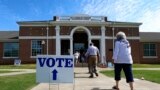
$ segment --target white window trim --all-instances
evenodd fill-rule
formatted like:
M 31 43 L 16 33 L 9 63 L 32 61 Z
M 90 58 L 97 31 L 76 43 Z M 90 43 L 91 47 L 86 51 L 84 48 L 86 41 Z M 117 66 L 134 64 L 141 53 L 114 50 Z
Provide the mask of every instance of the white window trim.
M 37 56 L 30 56 L 30 58 L 37 58 Z
M 31 40 L 31 42 L 31 51 L 30 55 L 31 53 L 30 58 L 36 58 L 36 56 L 32 56 L 32 44 L 33 42 L 32 41 L 36 40 L 40 40 L 41 41 L 40 39 L 35 39 Z

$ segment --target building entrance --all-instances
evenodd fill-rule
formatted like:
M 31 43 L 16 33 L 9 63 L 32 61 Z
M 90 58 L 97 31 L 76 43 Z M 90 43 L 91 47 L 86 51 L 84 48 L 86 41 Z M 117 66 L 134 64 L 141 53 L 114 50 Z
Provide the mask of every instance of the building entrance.
M 76 31 L 73 36 L 73 52 L 78 51 L 79 51 L 79 52 L 83 50 L 84 50 L 85 52 L 88 47 L 88 35 L 83 31 Z
M 79 58 L 79 62 L 83 62 L 83 59 L 82 61 L 83 57 L 82 56 L 84 55 L 88 47 L 88 36 L 86 32 L 82 31 L 76 31 L 73 36 L 73 52 L 74 54 L 77 50 L 80 54 Z

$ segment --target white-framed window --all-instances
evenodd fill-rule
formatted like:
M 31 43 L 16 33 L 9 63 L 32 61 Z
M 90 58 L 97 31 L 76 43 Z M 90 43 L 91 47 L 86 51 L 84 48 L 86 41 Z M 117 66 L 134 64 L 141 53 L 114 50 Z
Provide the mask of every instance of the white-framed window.
M 4 43 L 3 46 L 3 57 L 19 57 L 19 43 L 15 42 L 6 42 L 8 43 Z
M 33 56 L 34 56 L 42 54 L 42 41 L 40 40 L 32 40 L 32 43 L 31 48 L 32 46 L 31 50 L 32 52 L 31 51 L 32 55 Z
M 144 43 L 143 46 L 143 50 L 144 54 L 143 52 L 144 55 L 142 56 L 157 56 L 156 48 L 156 44 L 154 43 Z

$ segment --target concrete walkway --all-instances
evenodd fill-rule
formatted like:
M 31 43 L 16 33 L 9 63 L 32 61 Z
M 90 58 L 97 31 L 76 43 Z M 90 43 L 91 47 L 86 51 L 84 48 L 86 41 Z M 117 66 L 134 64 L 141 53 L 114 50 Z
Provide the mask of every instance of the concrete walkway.
M 61 84 L 57 84 L 41 83 L 39 84 L 35 87 L 30 90 L 113 90 L 112 87 L 112 86 L 116 84 L 115 83 L 114 78 L 107 77 L 102 74 L 99 73 L 99 77 L 92 78 L 88 78 L 89 74 L 88 73 L 87 74 L 88 70 L 85 66 L 84 68 L 75 68 L 75 80 L 74 84 L 66 84 L 68 83 L 64 84 L 65 83 Z M 135 83 L 134 84 L 135 90 L 160 90 L 160 84 L 158 84 L 151 82 L 143 80 L 135 79 Z M 120 82 L 120 90 L 130 90 L 129 87 L 129 86 L 125 81 L 125 79 L 122 79 Z M 110 70 L 112 69 L 106 68 L 98 68 L 99 72 L 101 70 Z M 158 70 L 160 69 L 155 69 Z
M 0 76 L 9 76 L 22 74 L 33 73 L 37 72 L 36 71 L 35 69 L 0 69 L 0 71 L 13 71 L 15 72 L 2 73 L 0 73 Z

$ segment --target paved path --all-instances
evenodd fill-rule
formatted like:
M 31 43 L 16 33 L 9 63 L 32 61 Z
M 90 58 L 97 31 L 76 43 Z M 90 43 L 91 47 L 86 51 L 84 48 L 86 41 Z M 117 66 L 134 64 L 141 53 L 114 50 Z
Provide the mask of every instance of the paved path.
M 27 73 L 35 73 L 36 71 L 35 69 L 0 69 L 0 71 L 15 71 L 15 72 L 9 72 L 9 73 L 0 73 L 0 76 L 12 76 L 12 75 L 27 74 Z M 17 72 L 16 72 L 17 71 Z
M 39 84 L 35 87 L 30 90 L 114 90 L 112 89 L 111 89 L 114 84 L 115 86 L 115 82 L 113 78 L 107 77 L 102 74 L 99 73 L 99 77 L 92 78 L 88 78 L 89 74 L 87 73 L 88 71 L 88 69 L 84 67 L 85 68 L 75 68 L 75 83 L 73 84 L 55 84 L 41 83 Z M 134 82 L 135 90 L 160 90 L 160 84 L 153 83 L 148 81 L 143 80 L 135 79 L 135 84 Z M 130 90 L 129 87 L 129 86 L 125 81 L 125 79 L 122 79 L 120 82 L 120 89 L 123 90 Z M 108 68 L 97 68 L 100 70 L 111 70 Z M 160 69 L 156 69 L 156 70 L 160 70 Z

